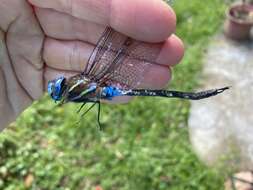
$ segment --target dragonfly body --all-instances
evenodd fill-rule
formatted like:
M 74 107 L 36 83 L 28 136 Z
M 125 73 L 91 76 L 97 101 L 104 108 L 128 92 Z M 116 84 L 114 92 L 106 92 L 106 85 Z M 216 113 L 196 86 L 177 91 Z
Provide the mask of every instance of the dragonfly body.
M 134 40 L 107 27 L 93 51 L 83 72 L 67 79 L 63 76 L 48 82 L 48 92 L 54 101 L 61 101 L 61 103 L 74 102 L 86 104 L 88 102 L 94 103 L 92 107 L 98 103 L 100 111 L 100 104 L 101 100 L 111 101 L 114 97 L 123 96 L 156 96 L 170 98 L 177 98 L 197 100 L 214 96 L 228 89 L 228 87 L 193 93 L 195 92 L 180 92 L 180 91 L 140 89 L 139 85 L 143 78 L 142 77 L 151 64 L 154 64 L 159 53 L 161 44 L 146 45 L 146 43 Z
M 216 89 L 204 91 L 196 93 L 175 91 L 163 90 L 134 89 L 127 90 L 114 86 L 110 85 L 106 86 L 100 86 L 86 77 L 80 74 L 72 77 L 68 79 L 61 77 L 50 82 L 49 85 L 48 90 L 51 95 L 53 99 L 57 101 L 62 99 L 66 102 L 79 102 L 77 103 L 86 102 L 95 102 L 93 103 L 99 102 L 102 100 L 106 100 L 111 101 L 114 97 L 123 96 L 154 96 L 172 98 L 178 98 L 196 100 L 207 98 L 218 94 L 223 92 L 223 91 L 228 89 L 230 87 L 225 87 L 220 89 Z M 54 90 L 52 90 L 52 86 L 54 86 Z
M 93 102 L 95 103 L 100 101 L 101 100 L 111 100 L 115 97 L 124 95 L 127 91 L 122 90 L 117 87 L 111 86 L 100 86 L 86 77 L 80 74 L 72 77 L 68 79 L 61 77 L 49 82 L 48 87 L 48 91 L 51 95 L 52 98 L 56 101 L 64 101 L 64 103 L 69 102 L 78 102 L 76 103 L 85 102 Z

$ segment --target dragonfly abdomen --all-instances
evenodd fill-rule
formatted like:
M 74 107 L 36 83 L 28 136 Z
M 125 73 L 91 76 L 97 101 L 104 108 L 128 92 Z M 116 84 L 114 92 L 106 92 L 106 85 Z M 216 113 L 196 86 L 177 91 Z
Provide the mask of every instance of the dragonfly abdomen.
M 207 98 L 219 94 L 228 89 L 230 88 L 228 87 L 223 87 L 225 88 L 218 89 L 214 89 L 205 91 L 197 92 L 184 92 L 178 91 L 160 90 L 152 90 L 140 89 L 132 90 L 125 92 L 123 90 L 123 94 L 126 96 L 154 96 L 172 98 L 179 98 L 184 99 L 197 100 Z
M 114 97 L 119 96 L 153 96 L 171 98 L 179 98 L 184 99 L 197 100 L 206 98 L 217 95 L 228 89 L 230 88 L 228 87 L 226 87 L 218 89 L 214 89 L 205 91 L 197 92 L 183 92 L 179 91 L 161 90 L 157 90 L 139 89 L 127 90 L 123 90 L 119 88 L 111 86 L 107 86 L 102 89 L 102 94 L 101 98 L 110 100 Z

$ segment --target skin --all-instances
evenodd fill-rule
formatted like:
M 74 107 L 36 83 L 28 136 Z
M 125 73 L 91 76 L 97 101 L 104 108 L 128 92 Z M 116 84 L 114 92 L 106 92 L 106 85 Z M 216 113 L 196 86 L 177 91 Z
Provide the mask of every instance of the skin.
M 4 129 L 10 122 L 14 121 L 17 116 L 35 100 L 39 99 L 43 94 L 48 81 L 61 75 L 70 76 L 83 70 L 90 54 L 107 24 L 116 30 L 133 38 L 150 43 L 158 42 L 162 44 L 159 55 L 156 61 L 159 64 L 153 64 L 144 75 L 140 88 L 162 88 L 167 84 L 171 77 L 170 68 L 178 63 L 183 56 L 184 49 L 181 40 L 173 34 L 176 28 L 176 16 L 172 9 L 166 4 L 159 0 L 74 0 L 70 1 L 62 0 L 0 0 L 0 92 L 0 129 Z

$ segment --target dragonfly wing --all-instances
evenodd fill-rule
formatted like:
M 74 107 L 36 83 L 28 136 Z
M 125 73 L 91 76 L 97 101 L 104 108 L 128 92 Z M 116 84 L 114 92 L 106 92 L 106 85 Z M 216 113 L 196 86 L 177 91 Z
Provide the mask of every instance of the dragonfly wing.
M 138 87 L 143 78 L 144 71 L 149 68 L 150 64 L 155 63 L 156 58 L 159 54 L 161 47 L 161 43 L 157 44 L 150 44 L 134 40 L 120 33 L 119 33 L 108 27 L 102 35 L 89 59 L 88 63 L 85 69 L 84 74 L 96 82 L 101 85 L 105 84 L 108 85 L 112 85 L 127 89 Z
M 125 36 L 119 33 L 114 31 L 111 27 L 107 27 L 97 43 L 97 44 L 92 53 L 89 59 L 83 74 L 84 74 L 90 78 L 98 81 L 99 80 L 101 79 L 103 75 L 107 72 L 108 68 L 110 68 L 112 63 L 112 60 L 116 57 L 119 50 L 127 39 L 127 36 Z
M 156 60 L 160 52 L 162 44 L 149 44 L 144 42 L 133 40 L 132 41 L 129 45 L 124 52 L 124 59 L 122 59 L 122 61 L 119 65 L 110 76 L 109 78 L 110 78 L 107 82 L 107 84 L 117 86 L 125 89 L 129 89 L 138 88 L 143 80 L 144 75 L 149 68 L 150 68 L 151 64 L 157 64 Z

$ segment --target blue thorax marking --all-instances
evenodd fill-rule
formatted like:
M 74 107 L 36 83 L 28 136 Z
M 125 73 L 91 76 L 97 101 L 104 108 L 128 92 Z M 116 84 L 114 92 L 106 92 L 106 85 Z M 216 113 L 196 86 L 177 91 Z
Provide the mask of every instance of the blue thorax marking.
M 104 87 L 102 90 L 102 98 L 110 100 L 114 97 L 118 96 L 122 96 L 124 94 L 122 90 L 116 87 L 110 86 L 106 86 L 108 87 Z
M 95 91 L 97 88 L 97 84 L 95 83 L 91 83 L 88 89 L 87 88 L 88 93 Z

